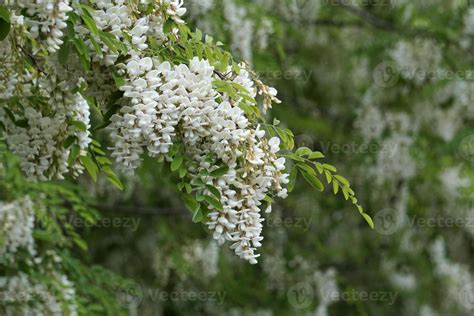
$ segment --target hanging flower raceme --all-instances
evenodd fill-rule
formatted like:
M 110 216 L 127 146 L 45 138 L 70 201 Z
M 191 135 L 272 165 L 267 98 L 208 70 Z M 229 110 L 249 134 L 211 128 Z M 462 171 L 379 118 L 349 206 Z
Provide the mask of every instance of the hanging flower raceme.
M 286 159 L 277 157 L 280 142 L 278 138 L 266 139 L 265 132 L 250 123 L 242 109 L 224 94 L 219 93 L 212 87 L 215 79 L 214 69 L 207 60 L 192 59 L 188 65 L 182 64 L 174 66 L 167 62 L 134 56 L 123 65 L 127 80 L 121 88 L 128 104 L 112 117 L 111 134 L 114 145 L 112 154 L 124 171 L 131 172 L 138 166 L 145 150 L 150 156 L 172 161 L 173 157 L 169 154 L 171 146 L 178 142 L 183 144 L 185 156 L 192 160 L 187 169 L 192 181 L 197 179 L 218 190 L 222 207 L 210 208 L 208 226 L 214 233 L 214 237 L 221 245 L 227 240 L 233 242 L 232 247 L 239 256 L 252 262 L 256 262 L 255 248 L 261 245 L 262 218 L 260 214 L 260 209 L 267 194 L 274 193 L 282 197 L 286 197 L 286 190 L 281 187 L 289 181 L 284 173 Z M 229 170 L 220 177 L 207 176 L 200 178 L 203 173 L 219 163 L 223 163 Z M 243 70 L 233 81 L 241 84 L 255 95 L 255 90 L 247 72 Z
M 146 155 L 170 164 L 170 169 L 179 174 L 178 187 L 186 204 L 193 212 L 193 221 L 206 223 L 219 244 L 229 241 L 236 255 L 252 263 L 257 263 L 256 250 L 262 243 L 262 209 L 270 211 L 273 197 L 286 198 L 289 175 L 285 173 L 285 159 L 279 149 L 292 149 L 294 144 L 292 131 L 265 123 L 262 113 L 278 102 L 276 89 L 267 86 L 244 64 L 238 64 L 208 36 L 203 37 L 201 31 L 191 32 L 182 19 L 186 11 L 181 0 L 168 0 L 129 2 L 124 0 L 56 1 L 0 1 L 10 12 L 8 20 L 11 31 L 0 44 L 1 59 L 0 70 L 0 125 L 9 148 L 19 158 L 22 169 L 31 180 L 63 179 L 68 173 L 76 176 L 86 169 L 95 181 L 99 172 L 104 172 L 113 185 L 123 188 L 99 142 L 92 139 L 91 111 L 100 123 L 92 129 L 110 131 L 111 154 L 120 170 L 132 175 Z M 323 184 L 317 179 L 316 170 L 331 183 L 334 166 L 315 163 L 323 154 L 304 149 L 288 157 L 297 159 L 299 170 L 309 183 L 320 190 Z M 340 186 L 346 197 L 357 203 L 347 181 L 338 180 L 332 185 Z M 257 96 L 262 99 L 263 107 L 258 107 Z M 294 171 L 293 186 L 298 171 Z

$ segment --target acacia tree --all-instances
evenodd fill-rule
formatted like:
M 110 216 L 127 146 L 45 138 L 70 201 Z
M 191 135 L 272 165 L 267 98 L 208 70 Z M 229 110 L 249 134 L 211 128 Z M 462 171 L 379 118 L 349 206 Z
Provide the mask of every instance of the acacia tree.
M 372 219 L 364 212 L 347 180 L 339 174 L 334 166 L 323 162 L 324 154 L 305 147 L 294 149 L 293 132 L 278 125 L 278 121 L 266 122 L 267 110 L 278 104 L 277 91 L 259 80 L 251 67 L 222 49 L 223 44 L 198 30 L 192 31 L 181 19 L 186 11 L 182 1 L 0 1 L 1 78 L 0 83 L 0 126 L 3 134 L 2 155 L 2 202 L 0 210 L 2 278 L 7 299 L 2 300 L 1 310 L 8 314 L 16 312 L 70 314 L 117 310 L 110 289 L 123 280 L 99 268 L 90 268 L 75 252 L 76 247 L 86 249 L 87 245 L 68 220 L 71 215 L 93 221 L 99 216 L 81 193 L 76 180 L 85 170 L 94 182 L 103 176 L 119 190 L 123 190 L 120 174 L 133 174 L 147 156 L 172 172 L 172 180 L 195 223 L 204 223 L 213 233 L 213 237 L 220 245 L 228 240 L 235 254 L 253 264 L 258 263 L 256 249 L 261 246 L 263 212 L 270 212 L 275 198 L 285 198 L 294 187 L 299 174 L 315 189 L 323 191 L 325 182 L 351 202 L 372 227 Z M 26 298 L 17 297 L 22 290 Z

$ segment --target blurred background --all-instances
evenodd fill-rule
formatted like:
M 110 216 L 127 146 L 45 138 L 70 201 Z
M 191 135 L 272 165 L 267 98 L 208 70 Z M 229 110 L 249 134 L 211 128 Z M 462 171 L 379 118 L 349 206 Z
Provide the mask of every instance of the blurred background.
M 89 264 L 103 267 L 124 279 L 111 297 L 98 304 L 108 306 L 106 314 L 153 315 L 421 315 L 472 315 L 474 310 L 473 246 L 474 230 L 474 105 L 474 58 L 474 8 L 469 0 L 261 0 L 249 1 L 227 0 L 186 0 L 188 23 L 219 40 L 234 54 L 252 65 L 262 81 L 277 88 L 282 103 L 271 110 L 269 119 L 276 117 L 295 132 L 296 144 L 320 151 L 349 179 L 367 213 L 373 217 L 377 229 L 371 230 L 350 203 L 330 194 L 317 193 L 302 181 L 287 199 L 279 201 L 263 223 L 265 240 L 258 265 L 251 265 L 237 258 L 228 247 L 218 247 L 205 226 L 191 224 L 191 215 L 184 207 L 168 176 L 151 160 L 146 160 L 136 177 L 124 179 L 126 190 L 123 194 L 102 179 L 96 185 L 84 177 L 81 181 L 103 216 L 93 226 L 80 221 L 74 225 L 84 233 Z M 100 274 L 105 280 L 90 277 L 99 293 L 108 277 Z

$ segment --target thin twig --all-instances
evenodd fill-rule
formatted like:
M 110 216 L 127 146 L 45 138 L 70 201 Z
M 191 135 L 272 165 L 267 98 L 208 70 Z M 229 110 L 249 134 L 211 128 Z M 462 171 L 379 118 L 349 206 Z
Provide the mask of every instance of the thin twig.
M 97 205 L 93 207 L 102 212 L 108 213 L 127 214 L 140 216 L 141 215 L 164 216 L 181 216 L 185 217 L 190 216 L 190 212 L 183 208 L 164 208 L 142 207 L 136 207 L 130 206 L 132 207 L 120 206 L 116 205 L 112 206 Z
M 350 4 L 345 1 L 341 0 L 334 0 L 334 3 L 353 15 L 359 18 L 367 24 L 375 28 L 388 32 L 395 33 L 399 35 L 414 37 L 422 37 L 429 38 L 448 43 L 449 44 L 456 44 L 456 42 L 449 39 L 444 34 L 421 28 L 402 28 L 367 11 L 363 9 L 356 6 Z

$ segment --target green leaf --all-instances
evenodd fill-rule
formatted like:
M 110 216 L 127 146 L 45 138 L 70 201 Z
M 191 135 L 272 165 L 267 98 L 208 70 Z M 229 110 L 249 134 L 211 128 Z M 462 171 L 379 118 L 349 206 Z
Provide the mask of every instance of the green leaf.
M 97 166 L 90 157 L 86 156 L 81 156 L 79 159 L 95 183 L 97 180 L 97 175 L 99 170 Z
M 218 210 L 221 211 L 223 211 L 223 207 L 220 201 L 210 196 L 204 196 L 205 200 L 212 206 Z
M 313 174 L 308 173 L 306 172 L 302 172 L 302 174 L 306 181 L 317 190 L 322 191 L 324 190 L 324 187 L 321 181 Z
M 9 12 L 4 6 L 0 6 L 0 41 L 4 40 L 8 35 L 10 31 L 11 26 L 10 23 L 10 17 Z
M 289 159 L 290 159 L 294 161 L 303 162 L 305 162 L 305 160 L 297 155 L 293 153 L 289 153 L 291 154 L 286 154 L 282 156 Z
M 113 78 L 117 87 L 118 88 L 122 87 L 125 83 L 125 81 L 124 77 L 117 76 L 113 76 Z
M 313 152 L 307 157 L 310 159 L 320 159 L 326 157 L 321 152 L 317 151 Z
M 79 236 L 73 235 L 73 240 L 76 245 L 81 249 L 85 251 L 88 249 L 87 243 Z
M 218 199 L 222 198 L 221 197 L 221 194 L 218 189 L 211 185 L 206 185 L 206 188 Z
M 224 175 L 229 171 L 229 167 L 228 166 L 224 166 L 224 167 L 219 168 L 209 173 L 213 177 L 220 177 Z
M 368 214 L 364 213 L 362 215 L 363 217 L 372 229 L 376 228 L 375 227 L 375 226 L 372 219 Z
M 78 121 L 72 121 L 71 124 L 80 130 L 80 131 L 85 132 L 87 131 L 87 127 L 84 122 Z
M 298 169 L 294 167 L 290 174 L 289 178 L 289 182 L 287 187 L 288 191 L 288 192 L 292 192 L 294 189 L 296 182 L 298 171 Z
M 118 190 L 123 191 L 124 189 L 123 183 L 122 183 L 118 177 L 114 174 L 115 175 L 108 175 L 107 178 L 110 183 L 115 186 Z
M 93 146 L 91 146 L 92 150 L 96 153 L 100 155 L 104 156 L 106 155 L 104 151 L 102 151 L 99 147 Z M 108 162 L 110 162 L 109 160 Z
M 9 12 L 4 5 L 0 5 L 0 19 L 4 20 L 5 22 L 10 23 L 10 16 Z
M 193 196 L 189 194 L 183 194 L 182 197 L 183 202 L 184 202 L 186 207 L 193 213 L 199 208 L 199 203 L 195 200 Z
M 76 144 L 74 144 L 71 149 L 68 159 L 68 164 L 71 165 L 75 162 L 80 153 L 80 147 Z
M 329 184 L 330 184 L 332 180 L 332 176 L 330 172 L 326 170 L 325 173 L 326 179 L 328 183 Z
M 350 184 L 348 180 L 343 177 L 339 175 L 335 175 L 334 177 L 345 186 L 351 187 L 350 186 Z
M 270 196 L 269 195 L 265 195 L 264 200 L 266 202 L 270 204 L 274 203 L 274 199 Z
M 301 156 L 309 156 L 313 153 L 312 150 L 306 147 L 300 147 L 302 148 L 298 148 L 295 152 L 296 155 Z
M 192 193 L 193 190 L 191 185 L 189 183 L 185 183 L 185 187 L 186 191 L 188 194 Z
M 174 172 L 179 169 L 183 162 L 183 157 L 181 155 L 177 155 L 179 156 L 174 157 L 173 161 L 171 163 L 171 170 Z
M 87 27 L 91 32 L 94 36 L 99 36 L 99 31 L 95 22 L 91 16 L 87 13 L 86 13 L 81 16 L 81 17 Z
M 342 191 L 345 199 L 348 200 L 349 198 L 349 194 L 347 190 L 347 187 L 342 187 Z
M 58 59 L 60 64 L 62 65 L 66 65 L 67 63 L 70 52 L 71 45 L 70 45 L 69 41 L 65 41 L 61 46 L 58 52 Z
M 201 208 L 199 207 L 194 213 L 192 219 L 193 223 L 198 223 L 202 222 L 204 218 Z
M 329 164 L 323 164 L 323 167 L 327 170 L 334 172 L 337 172 L 337 168 Z
M 339 184 L 337 180 L 334 180 L 333 183 L 333 190 L 334 194 L 337 194 L 339 189 Z
M 65 148 L 69 148 L 77 139 L 77 137 L 72 135 L 70 136 L 64 141 L 63 146 Z
M 172 20 L 170 19 L 166 20 L 166 21 L 163 26 L 163 31 L 166 35 L 166 33 L 170 33 L 172 29 L 174 24 Z
M 26 119 L 21 119 L 23 120 L 19 120 L 15 121 L 15 125 L 19 127 L 26 128 L 28 127 L 28 120 Z

